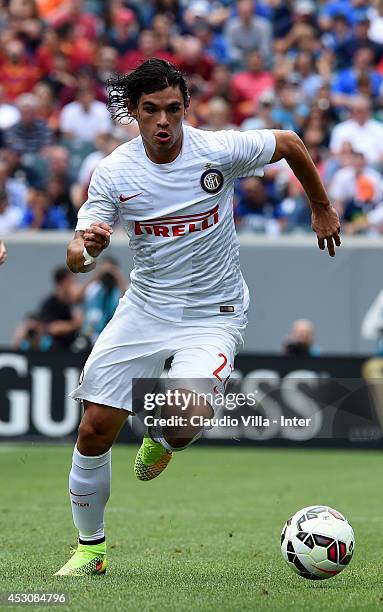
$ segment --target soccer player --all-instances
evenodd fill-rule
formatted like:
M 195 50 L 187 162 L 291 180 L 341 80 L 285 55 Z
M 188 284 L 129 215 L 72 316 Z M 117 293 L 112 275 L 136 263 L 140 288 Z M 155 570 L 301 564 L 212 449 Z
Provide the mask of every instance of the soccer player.
M 115 222 L 118 217 L 129 238 L 135 261 L 129 289 L 121 300 L 113 318 L 100 335 L 85 365 L 79 386 L 70 396 L 83 402 L 84 408 L 69 479 L 70 495 L 74 523 L 79 532 L 79 544 L 73 556 L 56 574 L 61 575 L 103 574 L 106 567 L 106 549 L 104 527 L 104 510 L 110 494 L 111 468 L 111 446 L 132 409 L 132 379 L 156 379 L 161 375 L 166 358 L 173 357 L 168 379 L 175 385 L 161 416 L 181 414 L 176 393 L 185 400 L 182 413 L 187 425 L 150 429 L 145 435 L 135 461 L 135 474 L 141 480 L 151 480 L 166 468 L 174 452 L 182 450 L 200 436 L 202 429 L 191 417 L 211 418 L 214 408 L 199 395 L 198 380 L 207 380 L 211 395 L 224 392 L 224 386 L 232 371 L 235 354 L 242 345 L 249 299 L 247 287 L 240 272 L 238 249 L 232 211 L 233 185 L 237 177 L 262 176 L 264 165 L 285 158 L 306 191 L 312 210 L 312 226 L 317 235 L 319 248 L 335 256 L 335 247 L 340 245 L 338 215 L 332 207 L 313 163 L 302 141 L 291 131 L 274 130 L 209 132 L 193 128 L 184 123 L 189 103 L 188 83 L 173 65 L 161 59 L 149 59 L 127 76 L 121 76 L 109 83 L 109 108 L 115 120 L 137 119 L 141 135 L 119 147 L 99 164 L 92 177 L 87 201 L 79 211 L 75 236 L 68 246 L 67 264 L 73 272 L 87 272 L 94 268 L 98 256 L 108 247 Z

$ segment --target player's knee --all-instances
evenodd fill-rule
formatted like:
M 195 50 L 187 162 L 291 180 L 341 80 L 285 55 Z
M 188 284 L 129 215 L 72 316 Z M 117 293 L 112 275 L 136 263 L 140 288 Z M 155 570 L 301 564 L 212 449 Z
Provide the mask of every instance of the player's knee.
M 78 432 L 78 440 L 77 445 L 80 452 L 86 455 L 94 455 L 103 454 L 108 451 L 111 446 L 110 438 L 107 432 L 97 424 L 97 422 L 87 420 L 83 420 L 80 424 Z
M 164 436 L 165 439 L 171 450 L 182 450 L 192 444 L 202 436 L 205 421 L 210 419 L 215 415 L 212 406 L 207 402 L 196 402 L 191 405 L 184 411 L 182 416 L 184 420 L 183 425 L 177 428 L 168 428 Z

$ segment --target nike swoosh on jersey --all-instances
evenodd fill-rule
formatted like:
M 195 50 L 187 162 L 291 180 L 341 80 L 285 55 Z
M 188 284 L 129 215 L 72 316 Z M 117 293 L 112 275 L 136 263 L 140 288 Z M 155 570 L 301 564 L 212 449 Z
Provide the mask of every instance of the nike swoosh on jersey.
M 142 195 L 142 192 L 129 196 L 125 197 L 121 195 L 119 197 L 120 202 L 125 202 L 131 199 L 140 195 Z

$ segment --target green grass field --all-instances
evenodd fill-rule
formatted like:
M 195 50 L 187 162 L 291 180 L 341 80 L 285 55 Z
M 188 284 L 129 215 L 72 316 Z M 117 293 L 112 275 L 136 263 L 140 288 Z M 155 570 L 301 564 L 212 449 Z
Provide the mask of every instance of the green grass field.
M 382 514 L 383 510 L 382 455 L 377 452 L 251 449 L 195 447 L 176 456 L 164 474 L 155 481 L 144 483 L 135 480 L 132 468 L 136 448 L 119 446 L 114 449 L 112 495 L 106 515 L 110 565 L 105 577 L 62 578 L 51 576 L 68 558 L 69 547 L 76 540 L 67 494 L 67 476 L 72 449 L 68 446 L 1 444 L 0 449 L 1 497 L 0 512 L 3 545 L 0 560 L 0 591 L 69 592 L 69 610 L 189 611 L 295 610 L 377 610 L 383 608 L 382 553 Z M 345 513 L 356 532 L 356 552 L 350 565 L 337 577 L 324 581 L 308 581 L 294 574 L 281 558 L 279 547 L 280 530 L 285 520 L 299 508 L 314 504 L 328 504 Z M 53 606 L 34 606 L 34 609 L 53 609 Z

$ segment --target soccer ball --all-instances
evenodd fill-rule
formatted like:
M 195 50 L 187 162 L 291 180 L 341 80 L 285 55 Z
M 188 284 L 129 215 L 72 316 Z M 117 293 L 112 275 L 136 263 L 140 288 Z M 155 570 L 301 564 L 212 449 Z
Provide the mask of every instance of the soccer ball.
M 330 507 L 317 505 L 304 508 L 295 513 L 284 525 L 281 535 L 281 552 L 288 565 L 297 573 L 304 578 L 315 580 L 326 579 L 336 575 L 342 571 L 351 560 L 355 547 L 355 539 L 353 529 L 344 516 L 339 512 Z

